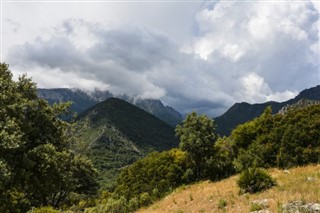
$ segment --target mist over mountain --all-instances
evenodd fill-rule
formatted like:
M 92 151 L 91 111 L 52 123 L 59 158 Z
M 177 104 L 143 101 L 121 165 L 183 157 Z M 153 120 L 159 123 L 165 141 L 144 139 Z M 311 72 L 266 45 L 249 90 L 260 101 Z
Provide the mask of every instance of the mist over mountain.
M 160 100 L 154 99 L 135 99 L 127 95 L 120 95 L 116 96 L 108 91 L 104 91 L 96 90 L 90 93 L 85 92 L 79 89 L 57 88 L 59 89 L 38 89 L 38 93 L 39 97 L 47 100 L 50 104 L 69 101 L 72 101 L 73 103 L 70 110 L 79 114 L 91 107 L 109 98 L 114 97 L 124 100 L 135 105 L 149 113 L 150 113 L 174 127 L 182 121 L 182 117 L 180 113 L 173 108 L 169 106 L 165 106 Z

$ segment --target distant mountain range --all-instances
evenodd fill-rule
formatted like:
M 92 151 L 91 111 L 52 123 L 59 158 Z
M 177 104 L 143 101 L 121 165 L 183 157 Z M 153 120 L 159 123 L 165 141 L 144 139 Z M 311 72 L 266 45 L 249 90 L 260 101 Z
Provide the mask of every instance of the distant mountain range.
M 217 125 L 217 132 L 221 135 L 230 135 L 231 131 L 238 125 L 244 123 L 257 117 L 261 115 L 267 106 L 271 106 L 273 115 L 280 112 L 280 111 L 284 111 L 292 105 L 296 105 L 300 101 L 300 105 L 305 104 L 309 101 L 301 101 L 302 100 L 308 100 L 313 103 L 318 103 L 311 100 L 320 101 L 320 85 L 308 89 L 306 89 L 301 92 L 294 98 L 284 102 L 269 102 L 257 104 L 251 104 L 243 102 L 234 104 L 233 106 L 222 115 L 218 117 L 214 118 Z
M 175 136 L 174 129 L 169 125 L 156 117 L 133 105 L 123 100 L 116 98 L 110 98 L 91 107 L 79 115 L 77 119 L 77 135 L 82 147 L 93 162 L 100 172 L 100 180 L 105 185 L 110 187 L 111 184 L 121 168 L 131 164 L 139 158 L 153 151 L 162 151 L 177 147 L 179 142 Z
M 51 104 L 58 102 L 72 101 L 73 103 L 70 110 L 79 114 L 91 107 L 109 98 L 114 97 L 124 100 L 139 107 L 140 108 L 154 115 L 165 122 L 174 127 L 182 121 L 182 117 L 180 113 L 173 108 L 169 106 L 165 106 L 160 100 L 154 99 L 135 99 L 127 95 L 123 95 L 117 96 L 107 91 L 95 91 L 91 93 L 87 93 L 78 89 L 57 88 L 59 89 L 38 89 L 38 93 L 39 97 L 47 100 Z
M 107 91 L 96 91 L 92 93 L 87 93 L 80 90 L 64 89 L 38 89 L 39 96 L 45 99 L 51 104 L 62 101 L 71 101 L 74 103 L 70 109 L 79 113 L 77 120 L 77 135 L 79 143 L 78 145 L 93 162 L 100 172 L 100 180 L 103 185 L 110 189 L 120 169 L 134 162 L 138 159 L 153 151 L 162 151 L 178 146 L 179 142 L 175 136 L 174 126 L 181 122 L 182 118 L 179 112 L 170 107 L 166 106 L 159 100 L 137 100 L 125 95 L 115 98 L 114 95 Z M 228 111 L 215 119 L 218 134 L 223 135 L 229 135 L 234 128 L 238 125 L 253 119 L 261 115 L 267 106 L 271 106 L 274 113 L 286 113 L 289 109 L 320 103 L 320 85 L 303 91 L 299 95 L 294 98 L 284 102 L 270 102 L 257 104 L 239 103 L 234 104 Z
M 299 93 L 299 95 L 294 98 L 284 102 L 274 102 L 274 101 L 256 104 L 251 104 L 244 102 L 235 104 L 223 114 L 213 119 L 217 125 L 217 133 L 223 136 L 225 135 L 229 135 L 234 128 L 238 125 L 253 119 L 261 115 L 267 106 L 271 106 L 274 114 L 279 112 L 280 110 L 298 102 L 303 99 L 320 101 L 320 85 L 307 89 L 306 89 Z M 77 89 L 38 89 L 39 96 L 47 100 L 51 103 L 62 101 L 72 101 L 73 103 L 71 110 L 75 112 L 80 113 L 102 101 L 116 96 L 107 91 L 96 91 L 90 94 Z M 140 99 L 136 100 L 133 98 L 126 95 L 118 96 L 116 97 L 133 104 L 157 117 L 173 127 L 182 122 L 182 117 L 180 113 L 170 106 L 165 106 L 160 100 L 150 99 Z

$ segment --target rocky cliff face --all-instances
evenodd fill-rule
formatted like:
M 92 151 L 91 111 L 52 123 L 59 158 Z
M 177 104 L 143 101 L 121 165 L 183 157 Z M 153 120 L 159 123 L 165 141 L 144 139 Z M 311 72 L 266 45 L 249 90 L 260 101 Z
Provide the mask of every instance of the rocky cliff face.
M 162 102 L 160 100 L 150 99 L 140 99 L 135 102 L 135 105 L 144 110 L 148 112 L 165 121 L 172 126 L 176 126 L 178 124 L 182 121 L 182 117 L 181 114 L 171 107 L 167 106 L 164 106 Z

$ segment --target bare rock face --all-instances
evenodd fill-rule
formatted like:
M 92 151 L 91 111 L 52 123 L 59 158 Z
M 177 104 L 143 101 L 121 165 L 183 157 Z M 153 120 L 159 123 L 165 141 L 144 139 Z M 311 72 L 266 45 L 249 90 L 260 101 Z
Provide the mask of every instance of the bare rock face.
M 285 213 L 299 213 L 303 212 L 314 213 L 320 213 L 320 203 L 308 203 L 306 204 L 301 201 L 294 201 L 283 205 L 282 208 L 282 212 Z

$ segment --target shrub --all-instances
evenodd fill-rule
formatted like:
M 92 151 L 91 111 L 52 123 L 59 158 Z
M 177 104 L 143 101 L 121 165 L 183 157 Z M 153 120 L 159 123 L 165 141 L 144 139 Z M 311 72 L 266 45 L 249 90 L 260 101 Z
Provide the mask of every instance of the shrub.
M 100 204 L 95 207 L 85 209 L 84 213 L 107 213 L 105 212 L 112 213 L 125 213 L 129 211 L 128 208 L 126 199 L 124 197 L 120 197 L 119 199 L 112 198 L 108 199 L 107 203 L 105 204 Z
M 245 170 L 241 173 L 237 183 L 240 188 L 240 192 L 243 193 L 254 193 L 262 191 L 272 187 L 272 186 L 276 185 L 276 181 L 264 170 L 260 168 L 250 168 Z
M 221 209 L 225 208 L 227 205 L 227 201 L 223 199 L 220 199 L 218 203 L 218 208 Z
M 60 213 L 60 211 L 56 210 L 51 207 L 41 207 L 37 208 L 34 208 L 27 212 L 30 213 Z
M 259 211 L 264 209 L 266 207 L 264 205 L 256 203 L 252 203 L 250 207 L 250 212 Z
M 150 197 L 149 193 L 145 192 L 146 193 L 142 193 L 140 196 L 139 201 L 141 206 L 147 206 L 152 203 L 152 201 Z

